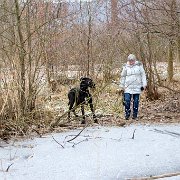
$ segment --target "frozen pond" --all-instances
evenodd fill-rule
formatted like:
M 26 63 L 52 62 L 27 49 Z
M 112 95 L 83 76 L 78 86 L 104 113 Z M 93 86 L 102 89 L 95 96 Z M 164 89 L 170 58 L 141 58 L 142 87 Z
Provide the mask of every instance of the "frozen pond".
M 64 133 L 59 133 L 45 136 L 44 138 L 36 138 L 32 140 L 28 140 L 14 143 L 14 145 L 1 144 L 0 151 L 1 166 L 0 171 L 0 179 L 9 180 L 81 180 L 119 180 L 146 177 L 180 172 L 180 124 L 175 125 L 153 125 L 147 126 L 137 125 L 133 125 L 125 127 L 107 127 L 99 126 L 86 128 L 73 140 L 72 140 L 81 130 L 81 129 Z M 162 179 L 176 180 L 180 179 L 180 175 L 167 178 Z

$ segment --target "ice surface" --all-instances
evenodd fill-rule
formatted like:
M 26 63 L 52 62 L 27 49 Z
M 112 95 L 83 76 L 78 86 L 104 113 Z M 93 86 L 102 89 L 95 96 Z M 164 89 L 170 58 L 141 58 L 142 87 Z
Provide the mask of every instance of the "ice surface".
M 35 138 L 34 140 L 30 140 L 15 142 L 14 145 L 9 145 L 5 144 L 3 148 L 0 146 L 0 158 L 1 162 L 0 171 L 0 179 L 13 180 L 117 180 L 115 179 L 121 180 L 130 178 L 145 177 L 171 173 L 180 172 L 180 125 L 155 125 L 151 126 L 133 125 L 125 127 L 107 127 L 99 126 L 86 128 L 80 135 L 71 142 L 66 142 L 71 139 L 80 132 L 80 129 L 73 131 L 48 135 L 44 138 Z M 180 175 L 175 177 L 162 179 L 175 180 L 180 179 Z M 10 164 L 8 172 L 5 172 Z M 132 138 L 134 132 L 134 140 Z

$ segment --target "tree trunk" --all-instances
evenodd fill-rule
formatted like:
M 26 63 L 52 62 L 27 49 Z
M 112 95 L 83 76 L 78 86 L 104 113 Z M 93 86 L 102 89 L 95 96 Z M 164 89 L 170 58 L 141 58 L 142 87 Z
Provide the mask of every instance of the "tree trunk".
M 172 24 L 174 20 L 175 22 L 176 29 L 175 27 L 176 30 L 177 28 L 177 32 L 175 32 L 176 36 L 177 48 L 177 62 L 180 63 L 180 17 L 178 11 L 177 0 L 172 0 L 172 7 L 171 5 L 172 11 L 172 15 L 171 15 L 173 19 L 172 22 Z
M 30 112 L 35 108 L 36 92 L 35 87 L 33 87 L 35 72 L 33 73 L 32 61 L 32 57 L 31 53 L 32 49 L 32 41 L 30 29 L 31 29 L 30 12 L 30 6 L 27 6 L 26 21 L 26 25 L 28 40 L 27 39 L 28 51 L 28 63 L 29 67 L 28 76 L 28 88 L 29 86 L 28 92 L 27 103 L 28 111 Z M 28 1 L 27 3 L 29 3 Z M 36 68 L 35 66 L 34 68 Z
M 91 47 L 92 42 L 91 41 L 92 27 L 92 22 L 91 11 L 90 2 L 86 2 L 88 3 L 88 8 L 87 6 L 88 12 L 88 19 L 89 17 L 88 22 L 88 33 L 87 48 L 87 61 L 88 59 L 87 66 L 87 76 L 91 75 L 90 74 L 90 63 L 91 53 L 92 45 Z
M 147 98 L 151 100 L 155 100 L 159 98 L 159 97 L 156 84 L 155 85 L 153 72 L 152 65 L 152 57 L 153 59 L 152 52 L 152 40 L 149 28 L 149 21 L 148 16 L 149 18 L 149 13 L 147 9 L 144 10 L 144 14 L 147 18 L 146 17 L 146 22 L 147 26 L 145 26 L 145 28 L 147 32 L 146 40 L 147 42 L 147 52 L 149 52 L 145 54 L 145 48 L 143 47 L 143 43 L 141 39 L 141 34 L 138 19 L 136 12 L 136 10 L 135 1 L 132 0 L 133 12 L 134 18 L 136 22 L 135 26 L 134 24 L 134 29 L 136 29 L 136 31 L 135 35 L 137 39 L 137 44 L 138 42 L 140 52 L 139 52 L 141 56 L 143 64 L 144 64 L 146 73 L 147 75 L 148 82 L 147 91 Z
M 173 78 L 173 44 L 171 40 L 170 40 L 169 44 L 168 55 L 168 77 L 169 83 Z
M 178 36 L 177 45 L 177 62 L 180 63 L 180 35 Z
M 23 116 L 25 112 L 26 99 L 25 96 L 25 54 L 24 43 L 22 30 L 21 23 L 21 13 L 19 7 L 19 1 L 17 0 L 15 0 L 15 10 L 16 14 L 15 14 L 17 22 L 17 31 L 20 45 L 19 46 L 19 50 L 18 48 L 19 53 L 20 69 L 20 86 L 19 84 L 20 88 L 19 90 L 20 100 L 20 105 L 21 115 Z
M 111 22 L 112 26 L 113 26 L 117 25 L 118 17 L 118 1 L 116 0 L 111 0 Z

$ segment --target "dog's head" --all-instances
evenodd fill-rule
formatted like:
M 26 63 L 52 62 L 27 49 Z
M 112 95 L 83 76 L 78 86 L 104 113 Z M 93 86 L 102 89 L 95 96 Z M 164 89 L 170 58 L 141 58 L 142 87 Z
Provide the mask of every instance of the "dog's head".
M 80 80 L 80 85 L 88 88 L 88 87 L 93 88 L 95 88 L 95 84 L 92 79 L 85 77 L 81 77 Z

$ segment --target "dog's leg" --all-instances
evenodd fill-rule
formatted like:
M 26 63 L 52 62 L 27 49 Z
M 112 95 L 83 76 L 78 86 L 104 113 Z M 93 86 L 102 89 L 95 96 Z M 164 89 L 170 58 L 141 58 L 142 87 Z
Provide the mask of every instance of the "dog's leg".
M 85 119 L 84 106 L 85 105 L 81 105 L 81 108 L 83 119 L 81 123 L 81 124 L 85 124 L 85 122 L 86 124 Z
M 79 117 L 78 116 L 75 111 L 75 109 L 71 110 L 73 111 L 75 117 Z
M 93 119 L 95 123 L 98 123 L 98 121 L 96 117 L 94 109 L 91 95 L 90 96 L 89 102 L 90 108 L 91 110 L 93 115 Z
M 68 118 L 70 121 L 70 114 L 72 110 L 74 113 L 73 106 L 75 103 L 75 94 L 73 90 L 71 90 L 68 94 L 69 104 L 68 102 L 69 107 Z
M 98 121 L 95 114 L 93 105 L 94 104 L 90 103 L 90 108 L 92 112 L 93 115 L 94 123 L 98 123 Z
M 70 105 L 69 103 L 69 109 L 68 116 L 68 120 L 70 120 L 70 114 L 73 107 L 73 106 L 72 102 Z

